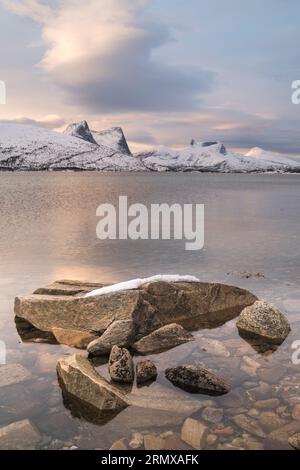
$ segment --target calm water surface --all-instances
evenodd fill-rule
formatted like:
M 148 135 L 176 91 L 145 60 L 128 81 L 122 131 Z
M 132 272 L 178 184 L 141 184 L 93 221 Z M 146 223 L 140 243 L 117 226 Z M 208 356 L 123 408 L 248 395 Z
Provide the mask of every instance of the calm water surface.
M 164 378 L 164 368 L 183 363 L 200 363 L 217 372 L 231 383 L 232 390 L 226 397 L 214 398 L 210 404 L 224 410 L 221 423 L 206 423 L 212 434 L 218 435 L 218 440 L 212 447 L 229 445 L 243 435 L 248 440 L 254 439 L 266 448 L 271 445 L 267 435 L 274 429 L 268 421 L 275 412 L 281 427 L 286 424 L 298 425 L 291 415 L 295 405 L 300 402 L 300 366 L 293 365 L 291 360 L 293 340 L 300 338 L 300 252 L 299 245 L 300 223 L 300 175 L 122 174 L 71 173 L 0 173 L 0 225 L 0 340 L 5 341 L 7 349 L 7 364 L 23 364 L 32 374 L 26 383 L 0 388 L 0 426 L 28 417 L 42 434 L 40 448 L 109 448 L 117 439 L 128 438 L 136 431 L 158 434 L 172 430 L 176 434 L 187 416 L 201 417 L 201 411 L 194 412 L 198 404 L 211 398 L 204 396 L 191 396 L 174 388 Z M 259 297 L 273 302 L 288 316 L 292 326 L 292 332 L 286 342 L 272 354 L 259 354 L 238 336 L 234 321 L 216 330 L 198 332 L 199 341 L 153 357 L 159 369 L 159 377 L 155 384 L 139 390 L 134 386 L 130 393 L 139 395 L 143 408 L 130 407 L 104 426 L 98 426 L 75 417 L 65 408 L 56 378 L 55 367 L 58 358 L 73 353 L 70 348 L 54 345 L 23 343 L 16 332 L 13 309 L 14 296 L 32 292 L 36 288 L 58 279 L 98 280 L 108 282 L 115 282 L 159 273 L 192 274 L 206 281 L 219 281 L 246 287 Z M 119 195 L 128 195 L 129 203 L 194 203 L 205 204 L 205 249 L 188 253 L 180 241 L 101 241 L 96 238 L 96 207 L 103 202 L 118 205 Z M 201 336 L 221 340 L 231 355 L 227 358 L 216 357 L 202 350 L 199 345 Z M 278 402 L 269 410 L 256 410 L 257 397 L 245 393 L 262 382 L 268 385 L 262 399 L 277 398 Z M 241 414 L 252 419 L 265 430 L 266 437 L 258 436 L 250 430 L 241 429 L 235 422 L 235 416 Z M 244 279 L 239 272 L 261 272 L 265 277 Z M 225 436 L 221 428 L 233 428 Z M 258 363 L 249 366 L 249 357 Z M 106 375 L 106 366 L 99 368 Z M 263 412 L 265 421 L 259 417 Z

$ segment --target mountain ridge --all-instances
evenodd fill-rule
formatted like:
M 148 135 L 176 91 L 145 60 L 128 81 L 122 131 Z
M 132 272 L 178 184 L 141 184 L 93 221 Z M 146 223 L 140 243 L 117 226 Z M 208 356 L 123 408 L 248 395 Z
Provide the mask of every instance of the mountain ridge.
M 62 170 L 95 171 L 140 171 L 167 172 L 206 172 L 229 173 L 278 172 L 300 172 L 300 163 L 281 155 L 255 147 L 245 155 L 228 150 L 222 142 L 214 141 L 199 142 L 193 138 L 189 147 L 178 150 L 168 147 L 160 146 L 150 151 L 135 154 L 131 153 L 122 129 L 117 127 L 103 131 L 91 131 L 86 121 L 69 125 L 63 133 L 48 130 L 37 126 L 9 123 L 0 123 L 0 171 L 57 171 Z

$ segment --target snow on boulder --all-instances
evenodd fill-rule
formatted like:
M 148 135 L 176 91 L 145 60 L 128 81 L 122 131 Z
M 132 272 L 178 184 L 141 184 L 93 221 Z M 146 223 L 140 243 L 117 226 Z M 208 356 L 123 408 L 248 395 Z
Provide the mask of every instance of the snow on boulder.
M 98 145 L 93 136 L 86 121 L 83 121 L 79 123 L 73 123 L 71 124 L 65 129 L 64 134 L 79 138 L 85 141 L 89 142 L 93 144 Z
M 122 128 L 118 127 L 115 127 L 110 129 L 101 131 L 92 131 L 93 137 L 98 144 L 108 147 L 118 152 L 128 155 L 132 155 L 127 142 L 124 134 Z
M 148 278 L 144 278 L 140 279 L 139 278 L 119 283 L 109 286 L 103 287 L 99 289 L 94 290 L 86 294 L 85 297 L 90 297 L 103 295 L 108 294 L 115 292 L 125 291 L 130 290 L 137 289 L 141 287 L 146 284 L 157 282 L 199 282 L 199 279 L 193 276 L 167 275 L 157 275 Z

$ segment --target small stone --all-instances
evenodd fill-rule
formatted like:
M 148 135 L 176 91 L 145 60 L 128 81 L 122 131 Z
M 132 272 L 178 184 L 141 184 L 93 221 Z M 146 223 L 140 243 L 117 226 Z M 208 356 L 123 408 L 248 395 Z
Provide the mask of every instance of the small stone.
M 240 368 L 243 372 L 247 373 L 249 376 L 254 377 L 256 376 L 257 370 L 261 365 L 257 362 L 251 358 L 247 356 L 244 356 L 243 361 Z
M 165 437 L 164 450 L 190 450 L 191 446 L 188 445 L 184 442 L 183 442 L 179 433 L 172 433 L 172 435 Z
M 206 407 L 202 412 L 202 418 L 206 421 L 214 424 L 219 423 L 222 421 L 223 417 L 223 409 L 219 408 L 212 408 Z
M 260 424 L 262 428 L 265 432 L 270 433 L 276 429 L 280 428 L 286 425 L 287 423 L 285 420 L 278 416 L 275 412 L 271 411 L 267 411 L 262 413 L 261 413 L 258 419 Z
M 296 404 L 298 405 L 295 405 L 292 412 L 292 416 L 294 420 L 299 421 L 300 421 L 300 404 Z
M 289 334 L 291 330 L 289 323 L 282 313 L 275 307 L 264 301 L 257 301 L 252 305 L 245 308 L 242 312 L 237 323 L 237 327 L 242 335 L 250 337 L 258 338 L 264 341 L 275 344 L 281 344 Z
M 272 389 L 270 385 L 264 382 L 260 382 L 259 386 L 249 389 L 246 393 L 247 396 L 252 400 L 260 400 L 264 399 L 268 396 L 270 396 Z
M 152 380 L 155 380 L 158 374 L 157 369 L 155 365 L 152 361 L 148 360 L 144 360 L 146 361 L 142 361 L 138 362 L 136 366 L 136 370 L 137 384 L 140 384 L 148 382 Z
M 257 374 L 260 379 L 269 384 L 275 384 L 277 385 L 280 380 L 281 379 L 286 375 L 287 371 L 287 370 L 284 366 L 280 365 L 275 365 L 267 368 L 263 368 L 259 369 Z
M 89 344 L 87 348 L 88 353 L 93 356 L 109 355 L 113 346 L 117 346 L 126 348 L 131 346 L 133 343 L 135 338 L 136 328 L 134 322 L 131 320 L 119 320 L 112 323 L 102 335 L 101 337 L 96 339 Z
M 149 434 L 144 436 L 144 446 L 145 450 L 160 450 L 164 449 L 165 441 L 161 437 Z
M 238 415 L 232 418 L 232 419 L 234 423 L 247 432 L 256 436 L 264 438 L 265 437 L 265 433 L 264 432 L 260 427 L 256 420 L 253 419 L 249 417 L 242 415 Z
M 35 450 L 36 446 L 41 439 L 41 436 L 36 428 L 32 424 L 28 419 L 26 419 L 21 421 L 15 422 L 8 425 L 0 428 L 0 450 Z
M 225 426 L 227 427 L 221 426 L 219 427 L 214 429 L 214 433 L 218 435 L 219 436 L 230 436 L 234 434 L 234 429 L 230 426 Z
M 167 379 L 175 385 L 184 390 L 193 393 L 205 393 L 209 395 L 221 395 L 229 392 L 229 386 L 224 380 L 208 370 L 195 365 L 186 365 L 173 368 L 167 369 L 165 373 Z
M 212 446 L 217 442 L 218 438 L 218 436 L 214 434 L 209 434 L 207 437 L 207 445 Z
M 250 411 L 249 409 L 248 415 L 251 417 L 256 418 L 260 415 L 260 411 L 254 408 L 253 407 Z
M 239 451 L 244 450 L 243 448 L 239 447 L 233 445 L 228 443 L 223 443 L 225 444 L 219 444 L 217 448 L 217 450 L 226 451 Z
M 237 438 L 232 441 L 232 444 L 235 446 L 241 447 L 246 450 L 264 450 L 264 445 L 260 442 L 254 438 L 250 436 L 246 436 L 248 437 Z
M 111 351 L 109 362 L 109 373 L 113 381 L 124 383 L 133 383 L 134 379 L 134 368 L 133 361 L 131 355 L 127 349 L 123 348 L 119 348 L 118 346 L 114 346 Z
M 128 450 L 127 443 L 127 439 L 123 438 L 113 443 L 109 450 Z
M 129 447 L 133 449 L 138 449 L 142 448 L 144 442 L 144 438 L 142 434 L 140 433 L 134 433 L 129 443 Z
M 296 433 L 288 439 L 288 443 L 296 450 L 300 450 L 300 433 Z
M 149 335 L 142 338 L 133 345 L 133 349 L 140 354 L 146 355 L 159 353 L 173 348 L 180 345 L 195 340 L 192 334 L 188 332 L 181 326 L 177 324 L 171 324 L 162 327 L 149 334 Z
M 279 403 L 280 403 L 278 399 L 274 398 L 273 399 L 271 398 L 272 399 L 261 400 L 257 401 L 254 405 L 258 410 L 271 409 L 278 407 Z
M 208 434 L 208 428 L 201 422 L 192 418 L 188 418 L 184 423 L 181 432 L 181 439 L 189 445 L 195 449 L 200 450 L 205 446 L 207 434 Z

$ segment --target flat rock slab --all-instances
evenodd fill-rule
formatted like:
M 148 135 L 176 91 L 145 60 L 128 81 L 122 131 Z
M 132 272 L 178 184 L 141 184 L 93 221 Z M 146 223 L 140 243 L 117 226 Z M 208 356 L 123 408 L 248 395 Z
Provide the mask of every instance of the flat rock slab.
M 17 384 L 25 381 L 29 379 L 31 376 L 30 372 L 21 365 L 19 364 L 10 364 L 6 365 L 1 365 L 0 368 L 0 387 L 3 387 Z
M 252 293 L 237 287 L 220 284 L 196 282 L 168 282 L 161 281 L 143 285 L 138 289 L 111 293 L 100 296 L 84 297 L 83 292 L 75 295 L 52 295 L 53 289 L 49 295 L 34 294 L 15 298 L 15 313 L 17 318 L 22 321 L 18 330 L 22 337 L 22 326 L 26 331 L 26 324 L 38 330 L 53 336 L 53 328 L 59 328 L 87 332 L 91 334 L 101 335 L 115 320 L 132 320 L 136 326 L 136 340 L 165 325 L 176 323 L 189 330 L 219 326 L 239 315 L 245 307 L 253 304 L 257 299 Z M 77 289 L 77 285 L 73 286 L 71 281 L 63 281 L 65 286 L 69 282 L 72 287 L 67 287 L 67 291 L 73 288 Z M 90 290 L 94 289 L 87 283 L 83 283 Z M 54 288 L 62 284 L 60 280 Z
M 8 425 L 0 428 L 0 450 L 35 450 L 36 446 L 40 440 L 41 436 L 36 428 L 32 424 L 28 419 L 26 419 L 21 421 L 15 422 Z
M 43 295 L 75 295 L 83 293 L 87 293 L 94 289 L 101 288 L 106 285 L 102 283 L 92 282 L 85 282 L 73 280 L 59 280 L 47 286 L 38 288 L 34 292 L 34 294 Z
M 122 410 L 131 404 L 126 396 L 118 389 L 112 385 L 99 375 L 93 367 L 87 358 L 79 355 L 74 355 L 64 359 L 59 360 L 57 364 L 57 370 L 59 383 L 62 389 L 65 400 L 65 404 L 76 414 L 96 423 L 100 423 L 111 419 Z
M 177 324 L 173 323 L 162 327 L 158 329 L 146 336 L 142 338 L 137 342 L 133 345 L 133 349 L 138 353 L 143 355 L 156 354 L 174 348 L 178 346 L 194 340 L 194 338 L 192 334 L 188 332 L 181 326 Z

